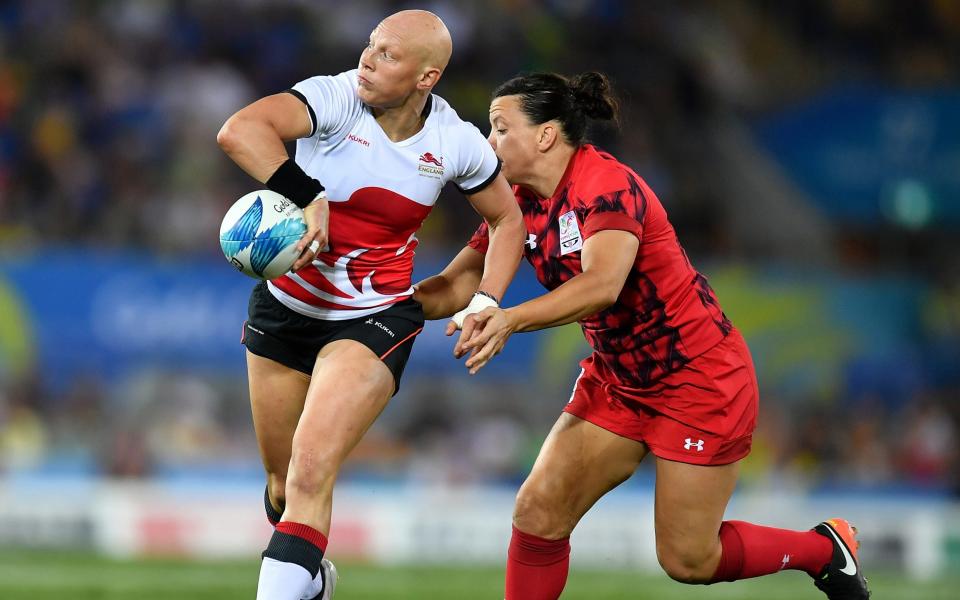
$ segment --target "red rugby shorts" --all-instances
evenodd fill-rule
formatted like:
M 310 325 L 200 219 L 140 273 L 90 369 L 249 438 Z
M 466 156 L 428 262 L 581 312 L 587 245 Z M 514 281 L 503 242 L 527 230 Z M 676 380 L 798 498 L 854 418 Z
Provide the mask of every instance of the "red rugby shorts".
M 758 413 L 758 389 L 754 367 L 747 345 L 738 331 L 734 329 L 718 344 L 677 371 L 669 374 L 647 387 L 630 387 L 615 382 L 607 367 L 593 355 L 580 362 L 583 369 L 565 411 L 619 435 L 645 443 L 653 454 L 664 459 L 699 465 L 720 465 L 734 462 L 749 454 Z

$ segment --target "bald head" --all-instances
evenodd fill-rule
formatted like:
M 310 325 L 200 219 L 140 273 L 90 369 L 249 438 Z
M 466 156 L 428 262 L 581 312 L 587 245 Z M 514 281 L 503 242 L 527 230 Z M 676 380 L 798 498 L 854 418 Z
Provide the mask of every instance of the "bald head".
M 442 72 L 449 62 L 452 52 L 452 41 L 449 31 L 441 19 L 433 13 L 425 10 L 404 10 L 391 15 L 383 20 L 377 27 L 400 39 L 407 48 L 421 56 L 424 66 L 438 69 Z

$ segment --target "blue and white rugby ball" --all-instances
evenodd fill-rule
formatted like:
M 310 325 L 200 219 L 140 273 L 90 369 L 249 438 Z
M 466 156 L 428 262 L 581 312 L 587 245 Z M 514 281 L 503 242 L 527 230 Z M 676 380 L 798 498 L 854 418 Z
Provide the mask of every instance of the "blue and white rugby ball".
M 259 190 L 247 194 L 238 199 L 226 213 L 220 228 L 220 244 L 226 258 L 235 267 L 244 274 L 257 279 L 274 279 L 288 273 L 297 257 L 296 244 L 307 230 L 302 210 L 291 201 L 271 190 Z

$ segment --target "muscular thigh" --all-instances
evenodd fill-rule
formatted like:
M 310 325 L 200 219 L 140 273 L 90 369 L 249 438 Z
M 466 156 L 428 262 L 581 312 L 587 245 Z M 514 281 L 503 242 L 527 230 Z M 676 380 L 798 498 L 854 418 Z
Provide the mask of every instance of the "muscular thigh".
M 299 371 L 247 351 L 248 380 L 252 414 L 257 439 L 264 465 L 268 473 L 284 477 L 290 460 L 292 440 L 302 411 L 310 382 L 310 377 Z
M 558 419 L 544 443 L 532 471 L 524 483 L 518 496 L 517 525 L 525 531 L 547 537 L 561 537 L 568 534 L 580 519 L 599 498 L 631 476 L 648 451 L 644 444 L 618 435 L 565 412 Z
M 739 469 L 739 463 L 716 466 L 694 465 L 658 458 L 656 472 L 655 511 L 655 523 L 658 551 L 689 557 L 712 553 L 716 547 L 718 533 L 727 504 L 735 487 Z
M 306 402 L 296 431 L 294 443 L 299 452 L 307 452 L 338 465 L 354 447 L 385 407 L 395 388 L 395 379 L 389 368 L 369 347 L 354 340 L 339 340 L 329 344 L 320 352 L 306 396 Z

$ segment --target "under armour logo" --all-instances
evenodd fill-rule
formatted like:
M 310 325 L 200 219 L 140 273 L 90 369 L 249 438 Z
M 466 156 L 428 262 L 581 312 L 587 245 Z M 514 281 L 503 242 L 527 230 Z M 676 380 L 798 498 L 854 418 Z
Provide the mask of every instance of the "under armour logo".
M 704 444 L 704 440 L 698 439 L 696 443 L 693 442 L 691 438 L 685 438 L 684 449 L 689 450 L 695 447 L 698 452 L 703 451 Z
M 782 564 L 780 568 L 780 570 L 781 570 L 785 569 L 787 565 L 790 561 L 790 556 L 791 555 L 785 554 L 782 559 Z
M 536 234 L 532 234 L 528 234 L 528 238 L 525 242 L 525 245 L 531 250 L 537 249 Z

